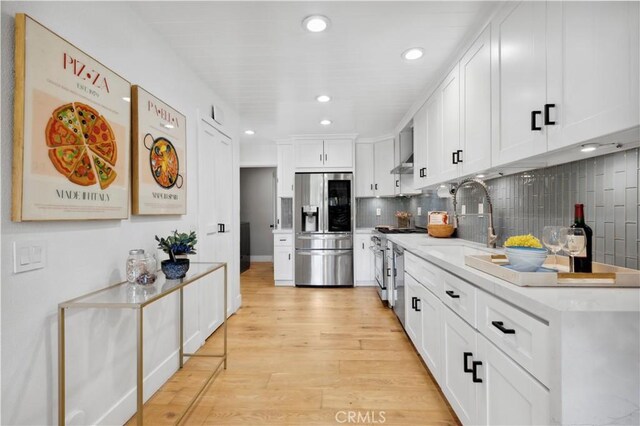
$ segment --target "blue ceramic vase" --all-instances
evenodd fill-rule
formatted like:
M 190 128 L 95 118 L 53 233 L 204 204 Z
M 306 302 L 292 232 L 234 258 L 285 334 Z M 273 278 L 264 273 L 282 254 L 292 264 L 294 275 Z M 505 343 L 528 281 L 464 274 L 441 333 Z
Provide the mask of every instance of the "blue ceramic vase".
M 167 279 L 177 279 L 184 278 L 190 266 L 190 262 L 189 259 L 177 259 L 174 261 L 168 259 L 161 262 L 161 270 L 165 275 Z

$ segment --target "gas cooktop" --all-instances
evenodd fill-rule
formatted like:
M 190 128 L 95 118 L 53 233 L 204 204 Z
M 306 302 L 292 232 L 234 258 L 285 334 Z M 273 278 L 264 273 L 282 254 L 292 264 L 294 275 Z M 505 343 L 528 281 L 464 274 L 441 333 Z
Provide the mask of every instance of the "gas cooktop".
M 427 233 L 427 230 L 422 228 L 400 228 L 380 227 L 376 227 L 375 229 L 379 232 L 385 234 L 402 234 L 423 233 Z

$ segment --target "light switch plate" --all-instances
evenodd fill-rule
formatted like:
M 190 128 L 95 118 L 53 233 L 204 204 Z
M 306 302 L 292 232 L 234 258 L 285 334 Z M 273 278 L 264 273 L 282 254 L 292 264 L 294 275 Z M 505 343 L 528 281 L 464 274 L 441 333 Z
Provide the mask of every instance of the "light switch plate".
M 44 268 L 46 264 L 46 247 L 44 241 L 22 241 L 13 243 L 13 253 L 14 273 L 19 273 Z
M 376 208 L 376 216 L 381 216 L 381 208 Z
M 422 211 L 421 207 L 417 207 L 417 216 L 421 216 L 422 215 Z
M 478 214 L 480 214 L 480 215 L 484 213 L 484 205 L 483 203 L 479 203 L 478 206 Z
M 466 214 L 466 205 L 462 205 L 461 208 L 461 213 L 462 215 Z

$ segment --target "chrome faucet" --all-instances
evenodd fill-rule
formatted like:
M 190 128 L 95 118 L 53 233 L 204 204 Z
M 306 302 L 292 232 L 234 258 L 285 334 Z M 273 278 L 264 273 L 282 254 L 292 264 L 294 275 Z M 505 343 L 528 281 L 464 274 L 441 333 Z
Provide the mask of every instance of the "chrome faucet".
M 457 193 L 462 187 L 468 184 L 476 184 L 484 191 L 489 207 L 488 216 L 487 239 L 487 247 L 492 248 L 496 247 L 497 236 L 495 233 L 493 222 L 493 207 L 491 197 L 486 184 L 483 180 L 476 178 L 468 178 L 461 181 L 453 191 L 453 202 L 455 225 L 458 226 L 457 199 Z

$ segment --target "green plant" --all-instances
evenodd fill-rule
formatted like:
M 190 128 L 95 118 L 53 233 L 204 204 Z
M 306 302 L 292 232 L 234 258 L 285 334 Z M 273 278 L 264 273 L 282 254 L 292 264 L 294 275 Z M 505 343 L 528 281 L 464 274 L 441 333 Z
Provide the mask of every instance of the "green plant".
M 189 233 L 179 233 L 176 229 L 173 234 L 165 238 L 161 238 L 156 235 L 155 238 L 158 243 L 158 248 L 162 250 L 169 255 L 171 260 L 175 262 L 175 255 L 187 255 L 196 253 L 195 248 L 197 241 L 196 233 L 193 231 Z

